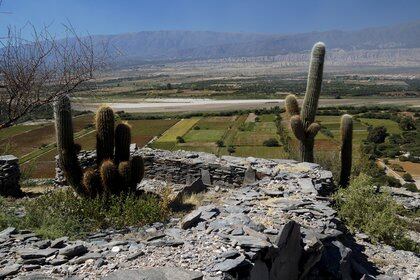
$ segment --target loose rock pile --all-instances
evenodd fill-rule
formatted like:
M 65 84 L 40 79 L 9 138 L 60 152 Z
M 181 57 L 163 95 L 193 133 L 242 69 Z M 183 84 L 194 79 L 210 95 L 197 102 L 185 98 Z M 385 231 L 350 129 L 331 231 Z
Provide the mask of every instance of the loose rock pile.
M 0 195 L 5 196 L 17 196 L 21 195 L 21 191 L 19 186 L 20 174 L 19 162 L 18 158 L 12 155 L 5 155 L 0 157 Z
M 322 195 L 332 190 L 332 175 L 315 164 L 299 163 L 292 161 L 226 157 L 219 158 L 205 153 L 175 152 L 144 149 L 134 151 L 148 159 L 150 169 L 155 169 L 154 173 L 138 187 L 151 190 L 155 187 L 179 185 L 185 180 L 176 174 L 181 171 L 190 178 L 187 187 L 200 182 L 206 189 L 200 206 L 181 218 L 173 218 L 165 224 L 157 223 L 143 227 L 117 231 L 111 229 L 92 234 L 85 240 L 68 241 L 66 237 L 55 240 L 43 240 L 27 230 L 19 232 L 11 228 L 0 233 L 0 278 L 7 275 L 30 276 L 48 275 L 51 279 L 60 279 L 66 276 L 73 276 L 82 279 L 138 279 L 141 275 L 150 279 L 367 279 L 417 279 L 420 274 L 420 258 L 412 253 L 390 249 L 386 250 L 385 246 L 370 244 L 367 236 L 360 234 L 354 237 L 349 235 L 330 204 L 329 199 Z M 172 183 L 165 180 L 164 166 L 168 161 L 172 175 Z M 235 182 L 235 187 L 226 183 L 226 181 Z M 383 258 L 382 262 L 376 262 L 377 258 Z

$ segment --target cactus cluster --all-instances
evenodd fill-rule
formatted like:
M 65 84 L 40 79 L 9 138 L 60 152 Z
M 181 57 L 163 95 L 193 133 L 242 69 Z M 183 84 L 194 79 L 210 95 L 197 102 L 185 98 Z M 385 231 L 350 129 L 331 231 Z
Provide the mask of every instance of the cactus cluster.
M 316 135 L 321 128 L 319 124 L 314 122 L 318 105 L 318 102 L 321 90 L 325 52 L 325 45 L 320 42 L 315 44 L 312 50 L 310 65 L 309 70 L 305 97 L 303 103 L 302 109 L 300 111 L 296 97 L 293 95 L 288 95 L 285 101 L 287 111 L 291 116 L 290 122 L 292 130 L 296 137 L 300 142 L 300 157 L 302 161 L 310 162 L 314 162 L 314 155 L 313 151 L 314 143 L 314 139 Z
M 66 178 L 69 183 L 79 195 L 86 197 L 94 197 L 102 195 L 118 194 L 122 192 L 134 192 L 138 183 L 141 181 L 144 175 L 144 166 L 143 159 L 139 156 L 135 156 L 130 159 L 131 128 L 127 123 L 119 123 L 114 129 L 115 123 L 113 110 L 109 107 L 105 106 L 101 107 L 97 112 L 95 117 L 96 129 L 96 140 L 97 168 L 82 169 L 78 161 L 77 155 L 81 148 L 80 145 L 74 143 L 73 130 L 71 111 L 71 104 L 68 96 L 61 96 L 54 102 L 54 113 L 58 152 L 60 164 Z
M 311 58 L 308 76 L 306 92 L 301 111 L 299 108 L 298 102 L 295 95 L 288 95 L 285 100 L 285 104 L 286 110 L 290 116 L 290 126 L 295 136 L 300 142 L 300 160 L 308 162 L 314 162 L 314 140 L 321 127 L 315 120 L 319 97 L 321 90 L 325 52 L 325 45 L 320 42 L 315 44 L 312 50 Z M 352 141 L 353 121 L 351 115 L 343 115 L 341 119 L 341 167 L 340 180 L 339 184 L 344 187 L 348 185 L 350 179 L 352 160 Z

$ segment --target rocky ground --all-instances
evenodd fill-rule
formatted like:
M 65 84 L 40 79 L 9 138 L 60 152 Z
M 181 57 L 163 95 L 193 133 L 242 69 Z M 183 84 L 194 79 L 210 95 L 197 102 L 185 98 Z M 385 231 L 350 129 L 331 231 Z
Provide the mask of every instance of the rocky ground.
M 22 279 L 61 279 L 67 277 L 74 279 L 142 279 L 147 276 L 151 279 L 343 279 L 420 279 L 420 258 L 410 252 L 396 250 L 388 246 L 370 244 L 368 235 L 360 234 L 350 236 L 331 207 L 328 197 L 322 196 L 331 191 L 331 173 L 320 169 L 318 165 L 288 161 L 263 161 L 251 159 L 226 158 L 231 164 L 248 165 L 242 186 L 236 188 L 215 185 L 202 177 L 190 184 L 201 184 L 201 189 L 207 190 L 200 201 L 200 206 L 181 218 L 173 218 L 165 224 L 158 223 L 140 228 L 131 228 L 124 230 L 108 230 L 92 234 L 84 240 L 69 241 L 66 237 L 55 240 L 44 240 L 29 231 L 20 231 L 10 228 L 0 232 L 0 278 L 15 277 Z M 166 181 L 150 178 L 139 186 L 152 191 L 153 187 L 165 185 Z M 270 169 L 270 174 L 257 180 L 255 175 L 262 172 Z

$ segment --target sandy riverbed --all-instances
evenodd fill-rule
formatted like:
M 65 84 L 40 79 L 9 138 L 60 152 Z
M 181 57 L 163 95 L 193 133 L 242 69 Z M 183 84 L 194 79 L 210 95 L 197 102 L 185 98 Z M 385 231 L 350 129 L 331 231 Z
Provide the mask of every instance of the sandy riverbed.
M 122 99 L 117 102 L 112 102 L 106 103 L 115 110 L 119 111 L 151 113 L 156 112 L 186 112 L 236 110 L 247 109 L 268 108 L 276 106 L 282 106 L 284 99 L 251 99 L 229 100 L 200 99 L 192 98 L 169 98 L 155 99 L 150 98 L 146 99 Z M 320 99 L 320 106 L 357 105 L 355 106 L 368 105 L 397 105 L 420 106 L 420 98 L 386 99 L 366 98 L 368 99 Z M 94 111 L 102 104 L 80 99 L 74 101 L 73 106 L 76 110 L 89 110 Z

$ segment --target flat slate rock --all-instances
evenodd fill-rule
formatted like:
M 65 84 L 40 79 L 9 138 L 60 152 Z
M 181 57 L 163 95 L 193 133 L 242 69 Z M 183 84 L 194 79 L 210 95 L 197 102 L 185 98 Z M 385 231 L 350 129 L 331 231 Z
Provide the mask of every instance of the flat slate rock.
M 159 267 L 161 268 L 156 268 L 133 270 L 118 270 L 101 279 L 104 280 L 203 280 L 203 275 L 201 272 L 191 271 L 179 268 L 169 267 Z
M 23 250 L 18 252 L 22 259 L 33 259 L 44 258 L 48 257 L 52 255 L 58 251 L 57 249 L 53 249 L 50 248 L 46 249 L 41 249 L 37 250 L 35 249 Z
M 14 265 L 7 266 L 0 270 L 0 279 L 3 279 L 8 276 L 14 275 L 18 273 L 21 267 L 21 265 L 17 264 L 12 264 Z
M 199 210 L 195 210 L 185 216 L 181 222 L 181 228 L 183 229 L 187 229 L 192 227 L 196 225 L 200 220 L 200 219 L 202 212 Z

